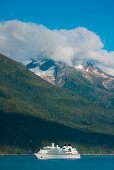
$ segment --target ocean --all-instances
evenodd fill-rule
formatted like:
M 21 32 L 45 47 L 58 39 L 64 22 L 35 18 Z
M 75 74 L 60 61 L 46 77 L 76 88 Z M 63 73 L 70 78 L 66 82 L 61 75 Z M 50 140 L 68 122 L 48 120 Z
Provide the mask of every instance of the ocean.
M 77 160 L 39 160 L 33 155 L 7 155 L 9 156 L 2 155 L 4 156 L 0 156 L 0 170 L 114 170 L 114 155 L 106 156 L 107 155 L 101 156 L 96 156 L 91 155 L 81 156 L 81 159 Z

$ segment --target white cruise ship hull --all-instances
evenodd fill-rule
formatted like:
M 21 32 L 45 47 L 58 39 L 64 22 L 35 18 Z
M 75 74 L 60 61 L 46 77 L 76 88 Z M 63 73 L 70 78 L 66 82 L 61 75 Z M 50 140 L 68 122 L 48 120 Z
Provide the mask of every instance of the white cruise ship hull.
M 35 153 L 36 157 L 39 159 L 80 159 L 80 155 L 79 154 L 75 155 L 53 155 L 43 154 Z

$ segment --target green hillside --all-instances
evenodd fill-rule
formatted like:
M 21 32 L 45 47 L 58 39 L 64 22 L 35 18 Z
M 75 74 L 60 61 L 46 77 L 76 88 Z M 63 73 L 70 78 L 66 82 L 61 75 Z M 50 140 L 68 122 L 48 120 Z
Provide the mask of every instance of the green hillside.
M 79 146 L 78 147 L 81 153 L 111 153 L 113 149 L 113 142 L 114 138 L 113 133 L 113 115 L 110 113 L 102 109 L 95 104 L 84 99 L 78 96 L 74 93 L 54 86 L 43 80 L 18 63 L 0 54 L 0 123 L 0 153 L 31 153 L 42 145 L 47 144 L 54 141 L 56 143 L 60 144 L 67 143 L 71 143 L 75 146 Z
M 64 83 L 65 81 L 63 88 L 67 89 L 71 91 L 88 100 L 94 102 L 100 106 L 101 108 L 105 108 L 104 109 L 114 113 L 114 90 L 112 89 L 106 89 L 102 84 L 102 77 L 97 77 L 97 79 L 94 75 L 90 75 L 92 78 L 93 79 L 92 82 L 87 79 L 84 76 L 83 78 L 83 73 L 73 68 L 70 68 L 69 75 L 68 74 L 65 78 L 64 76 Z

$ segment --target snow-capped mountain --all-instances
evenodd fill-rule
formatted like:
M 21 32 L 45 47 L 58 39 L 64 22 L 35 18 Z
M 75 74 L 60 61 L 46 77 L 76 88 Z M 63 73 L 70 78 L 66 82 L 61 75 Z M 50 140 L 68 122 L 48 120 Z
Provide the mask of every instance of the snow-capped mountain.
M 114 89 L 114 77 L 107 74 L 97 67 L 94 66 L 89 62 L 71 67 L 65 64 L 66 63 L 58 62 L 54 62 L 53 60 L 49 59 L 40 59 L 40 58 L 36 60 L 29 60 L 23 61 L 23 65 L 29 69 L 29 70 L 33 72 L 37 75 L 49 82 L 55 85 L 61 86 L 62 87 L 64 85 L 65 81 L 64 81 L 66 77 L 70 74 L 72 69 L 75 69 L 75 71 L 80 72 L 82 76 L 93 84 L 96 82 L 95 78 L 101 82 L 104 87 L 104 88 L 109 89 Z
M 22 63 L 29 69 L 29 70 L 33 72 L 37 75 L 44 79 L 53 84 L 55 84 L 55 80 L 54 73 L 57 66 L 54 62 L 55 61 L 44 59 L 39 59 L 35 60 L 27 60 Z
M 107 74 L 97 67 L 96 67 L 89 62 L 83 63 L 85 64 L 76 65 L 72 66 L 72 67 L 64 63 L 60 62 L 54 62 L 53 60 L 49 59 L 40 59 L 40 58 L 36 60 L 28 60 L 23 62 L 22 64 L 37 75 L 54 85 L 67 89 L 71 91 L 88 100 L 92 101 L 96 103 L 100 106 L 104 108 L 109 110 L 113 110 L 114 108 L 114 104 L 113 106 L 114 100 L 114 77 L 110 75 Z
M 94 82 L 94 80 L 93 76 L 97 78 L 95 79 L 97 79 L 101 78 L 102 85 L 107 89 L 114 89 L 114 77 L 110 75 L 108 75 L 108 74 L 104 72 L 100 69 L 97 67 L 95 67 L 90 63 L 88 61 L 86 65 L 79 65 L 75 67 L 77 71 L 78 71 L 82 72 L 84 77 L 89 80 L 89 81 Z

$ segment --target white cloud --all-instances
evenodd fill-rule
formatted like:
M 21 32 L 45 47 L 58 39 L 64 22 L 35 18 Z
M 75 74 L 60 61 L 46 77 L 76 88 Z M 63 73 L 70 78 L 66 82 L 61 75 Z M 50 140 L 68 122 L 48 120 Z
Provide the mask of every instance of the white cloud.
M 114 74 L 114 51 L 110 52 L 106 50 L 102 49 L 104 45 L 101 41 L 99 36 L 83 27 L 79 27 L 71 30 L 51 30 L 42 25 L 38 25 L 33 23 L 26 23 L 16 20 L 11 20 L 13 21 L 8 21 L 1 23 L 0 24 L 0 53 L 7 55 L 11 58 L 17 61 L 27 60 L 30 59 L 38 57 L 45 57 L 53 59 L 57 61 L 63 61 L 71 65 L 72 65 L 72 61 L 81 62 L 79 61 L 88 60 L 94 60 L 95 62 L 100 64 L 107 72 L 109 69 L 111 74 Z

